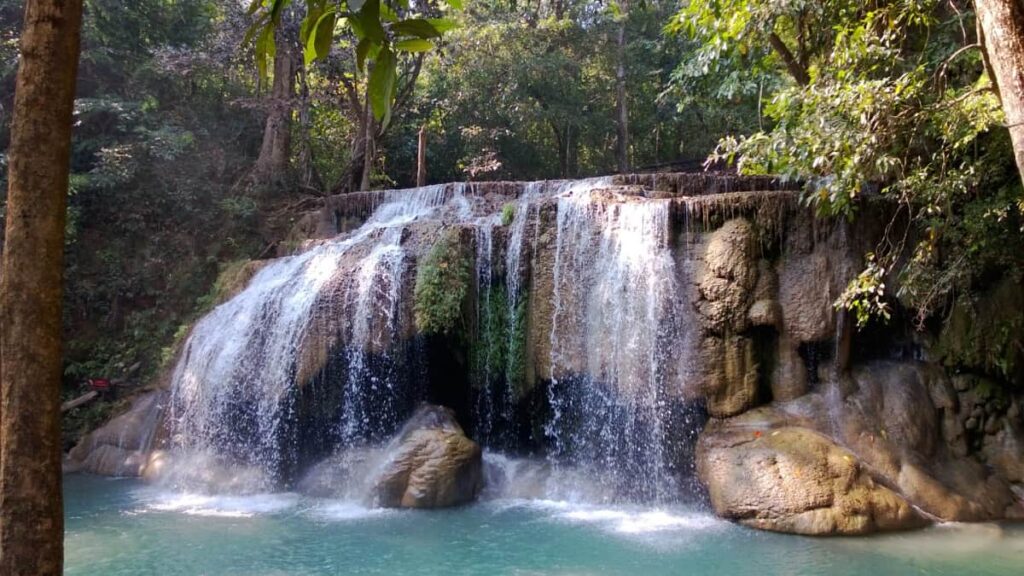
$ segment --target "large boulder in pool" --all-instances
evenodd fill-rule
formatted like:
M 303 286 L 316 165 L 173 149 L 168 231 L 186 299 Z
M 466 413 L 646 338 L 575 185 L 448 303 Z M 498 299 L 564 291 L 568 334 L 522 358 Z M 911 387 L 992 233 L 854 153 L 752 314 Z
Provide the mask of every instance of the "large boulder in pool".
M 923 522 L 923 517 L 945 521 L 993 521 L 1024 518 L 1024 500 L 1020 496 L 1016 464 L 1023 460 L 1015 434 L 1020 416 L 1011 403 L 1002 414 L 993 409 L 991 433 L 971 429 L 967 422 L 981 410 L 971 396 L 971 388 L 963 383 L 954 384 L 940 368 L 923 362 L 874 361 L 857 366 L 831 383 L 819 383 L 816 390 L 791 401 L 777 401 L 730 418 L 710 421 L 698 443 L 698 473 L 707 487 L 716 513 L 755 527 L 804 534 L 854 534 L 914 527 Z
M 701 437 L 698 448 L 699 475 L 707 486 L 713 507 L 718 515 L 760 529 L 808 535 L 852 535 L 919 527 L 927 523 L 904 498 L 874 480 L 854 455 L 823 435 L 809 429 L 792 426 L 770 429 L 719 420 L 711 424 Z
M 69 453 L 65 463 L 65 469 L 70 472 L 78 471 L 107 476 L 136 477 L 142 475 L 149 462 L 149 452 L 158 441 L 162 430 L 164 411 L 168 398 L 167 391 L 159 390 L 138 396 L 132 401 L 128 410 L 112 419 L 104 425 L 85 436 Z
M 480 446 L 465 435 L 449 408 L 425 404 L 420 406 L 387 447 L 385 459 L 373 489 L 376 504 L 383 507 L 400 508 L 437 508 L 454 506 L 474 501 L 482 487 L 482 452 Z

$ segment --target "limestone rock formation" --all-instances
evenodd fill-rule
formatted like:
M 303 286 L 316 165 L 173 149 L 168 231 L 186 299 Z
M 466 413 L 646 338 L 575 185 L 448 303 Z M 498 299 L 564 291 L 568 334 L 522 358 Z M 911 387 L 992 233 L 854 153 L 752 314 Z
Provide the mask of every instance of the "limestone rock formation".
M 421 405 L 386 449 L 387 455 L 374 489 L 376 503 L 383 507 L 420 508 L 437 508 L 454 506 L 474 501 L 482 486 L 482 452 L 478 444 L 466 437 L 450 409 L 432 405 Z
M 167 401 L 167 393 L 161 390 L 148 393 L 135 399 L 128 410 L 87 435 L 69 452 L 65 467 L 67 471 L 79 471 L 102 475 L 135 477 L 142 475 L 148 463 L 150 449 L 158 440 L 162 430 L 161 421 Z
M 700 474 L 707 484 L 712 504 L 718 515 L 756 528 L 809 535 L 851 535 L 919 527 L 927 523 L 904 498 L 874 481 L 854 455 L 820 434 L 805 428 L 786 426 L 775 429 L 727 421 L 713 424 L 703 434 L 698 447 Z
M 748 314 L 751 298 L 758 282 L 758 260 L 754 257 L 755 239 L 753 226 L 747 219 L 737 218 L 728 221 L 708 236 L 697 284 L 699 298 L 695 304 L 702 335 L 698 358 L 702 371 L 700 388 L 708 402 L 708 410 L 713 416 L 724 417 L 737 414 L 754 406 L 757 399 L 758 367 L 754 354 L 753 341 L 742 334 L 752 323 Z M 760 321 L 771 321 L 766 318 L 755 318 Z M 762 307 L 772 308 L 768 303 Z M 762 315 L 771 315 L 770 310 Z
M 1018 445 L 1010 419 L 1000 420 L 990 443 L 994 450 L 989 468 L 959 447 L 961 428 L 946 421 L 962 413 L 953 384 L 941 369 L 925 363 L 878 361 L 859 366 L 843 379 L 790 402 L 777 402 L 728 419 L 712 421 L 701 435 L 698 448 L 698 474 L 708 488 L 716 513 L 759 528 L 805 534 L 855 534 L 919 526 L 924 520 L 907 505 L 916 507 L 931 517 L 949 521 L 985 521 L 1022 517 L 1024 506 L 1009 486 L 1022 456 L 1008 453 Z

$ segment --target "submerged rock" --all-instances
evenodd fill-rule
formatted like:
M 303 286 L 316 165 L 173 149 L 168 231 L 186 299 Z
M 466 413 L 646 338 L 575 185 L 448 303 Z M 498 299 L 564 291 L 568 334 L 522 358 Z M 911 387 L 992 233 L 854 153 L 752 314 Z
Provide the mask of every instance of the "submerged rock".
M 387 456 L 373 490 L 377 505 L 384 507 L 417 508 L 437 508 L 454 506 L 471 502 L 476 498 L 482 488 L 482 451 L 478 444 L 466 437 L 450 409 L 444 407 L 424 404 L 418 408 L 386 450 Z

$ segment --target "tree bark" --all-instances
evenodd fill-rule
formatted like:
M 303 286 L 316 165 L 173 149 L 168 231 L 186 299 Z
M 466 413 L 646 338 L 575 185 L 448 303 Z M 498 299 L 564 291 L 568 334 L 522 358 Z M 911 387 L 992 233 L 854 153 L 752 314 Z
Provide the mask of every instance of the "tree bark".
M 60 421 L 62 276 L 66 201 L 68 186 L 72 116 L 78 62 L 82 0 L 28 0 L 26 4 L 9 153 L 8 209 L 0 295 L 0 331 L 3 397 L 0 408 L 0 575 L 61 575 L 63 555 L 63 528 Z
M 366 191 L 370 189 L 373 164 L 375 157 L 375 142 L 376 122 L 372 110 L 368 95 L 367 94 L 365 109 L 366 116 L 365 123 L 365 132 L 363 142 L 363 164 L 359 191 Z
M 256 180 L 274 183 L 282 183 L 287 177 L 291 153 L 291 130 L 293 105 L 298 68 L 298 55 L 290 32 L 292 27 L 283 25 L 275 31 L 278 50 L 275 55 L 272 87 L 268 102 L 268 112 L 261 149 L 256 164 Z
M 807 70 L 788 48 L 785 43 L 775 32 L 769 33 L 769 41 L 775 52 L 779 54 L 787 68 L 791 76 L 802 86 L 807 86 L 810 82 L 809 74 Z
M 417 162 L 417 187 L 422 187 L 426 185 L 426 130 L 425 126 L 420 128 L 418 135 Z
M 997 86 L 1010 133 L 1017 165 L 1024 182 L 1024 3 L 1020 0 L 975 0 L 975 6 L 983 36 L 982 41 L 995 76 L 992 80 Z
M 626 28 L 628 13 L 628 4 L 623 3 L 623 13 L 620 18 L 617 34 L 616 100 L 617 115 L 616 113 L 617 135 L 616 154 L 618 173 L 627 173 L 629 169 L 629 143 L 627 97 L 626 86 Z
M 308 190 L 314 190 L 318 192 L 323 192 L 324 188 L 323 182 L 315 166 L 311 135 L 312 125 L 310 97 L 308 79 L 308 70 L 303 66 L 299 66 L 299 73 L 299 130 L 300 138 L 297 156 L 297 170 L 299 177 L 299 185 Z

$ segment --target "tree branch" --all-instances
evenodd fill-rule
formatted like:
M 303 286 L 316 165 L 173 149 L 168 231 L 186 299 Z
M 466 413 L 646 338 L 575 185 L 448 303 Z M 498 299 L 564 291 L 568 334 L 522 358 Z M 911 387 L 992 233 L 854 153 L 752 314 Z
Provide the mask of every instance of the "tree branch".
M 807 86 L 810 82 L 810 78 L 806 68 L 802 66 L 781 38 L 774 32 L 769 33 L 769 42 L 773 48 L 783 60 L 791 76 L 802 86 Z

